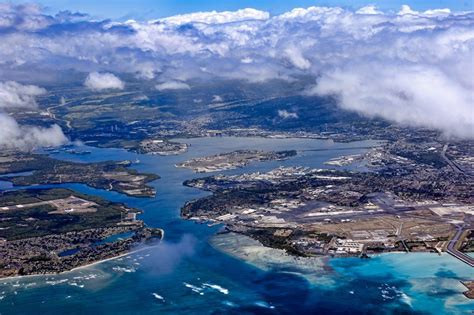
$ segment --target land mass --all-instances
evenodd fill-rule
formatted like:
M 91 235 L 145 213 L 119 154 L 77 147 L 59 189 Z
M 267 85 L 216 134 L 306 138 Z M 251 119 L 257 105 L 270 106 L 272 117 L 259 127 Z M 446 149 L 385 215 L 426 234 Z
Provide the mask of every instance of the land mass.
M 198 158 L 193 159 L 177 164 L 177 167 L 192 169 L 194 172 L 201 173 L 229 170 L 243 167 L 252 162 L 260 162 L 274 160 L 284 160 L 296 155 L 298 153 L 294 150 L 282 151 L 273 151 L 267 152 L 259 150 L 236 150 L 236 151 Z
M 135 150 L 136 151 L 143 154 L 152 154 L 164 156 L 171 155 L 177 155 L 186 152 L 188 147 L 187 144 L 178 142 L 160 139 L 147 139 L 140 142 Z
M 155 189 L 146 184 L 159 178 L 159 176 L 154 174 L 144 174 L 129 168 L 131 161 L 120 161 L 122 162 L 111 161 L 88 163 L 77 163 L 69 161 L 59 160 L 51 158 L 45 155 L 20 152 L 10 152 L 6 151 L 0 153 L 0 176 L 7 175 L 7 180 L 18 186 L 71 183 L 83 183 L 95 188 L 116 191 L 130 196 L 139 197 L 151 197 L 155 195 Z
M 95 197 L 86 195 L 67 189 L 33 189 L 5 192 L 0 196 L 0 277 L 6 277 L 37 274 L 59 273 L 102 260 L 118 256 L 126 253 L 144 242 L 148 243 L 163 236 L 163 230 L 144 227 L 143 221 L 135 219 L 140 210 L 126 207 L 122 204 L 114 203 Z
M 227 230 L 251 236 L 266 246 L 285 249 L 289 252 L 300 256 L 323 255 L 366 255 L 371 253 L 389 251 L 412 251 L 453 252 L 449 245 L 453 238 L 457 244 L 456 249 L 470 250 L 471 238 L 454 239 L 458 231 L 472 231 L 474 219 L 472 188 L 472 177 L 467 162 L 459 172 L 446 159 L 446 146 L 441 143 L 424 143 L 412 140 L 390 142 L 381 147 L 370 150 L 364 157 L 369 168 L 368 172 L 352 172 L 340 170 L 311 169 L 302 167 L 278 168 L 266 173 L 254 173 L 229 176 L 219 175 L 189 180 L 183 183 L 188 186 L 210 191 L 213 195 L 189 202 L 182 208 L 181 213 L 185 218 L 207 222 L 224 223 Z M 456 143 L 449 154 L 455 161 L 468 161 L 469 151 L 464 150 L 466 143 Z
M 462 283 L 468 290 L 464 292 L 464 294 L 467 298 L 472 299 L 474 299 L 474 281 L 462 281 Z

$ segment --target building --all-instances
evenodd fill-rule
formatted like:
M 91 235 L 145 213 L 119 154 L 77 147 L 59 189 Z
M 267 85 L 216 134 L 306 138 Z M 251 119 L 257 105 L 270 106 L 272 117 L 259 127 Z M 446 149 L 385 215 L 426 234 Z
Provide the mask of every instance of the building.
M 363 243 L 356 242 L 352 240 L 348 239 L 337 239 L 335 243 L 336 247 L 336 253 L 339 254 L 354 254 L 361 253 L 363 249 L 364 245 Z

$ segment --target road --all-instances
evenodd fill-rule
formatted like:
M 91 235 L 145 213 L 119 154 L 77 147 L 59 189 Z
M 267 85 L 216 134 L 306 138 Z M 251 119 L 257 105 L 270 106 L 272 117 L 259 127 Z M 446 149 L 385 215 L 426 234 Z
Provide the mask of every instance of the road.
M 71 123 L 70 121 L 65 119 L 58 119 L 52 110 L 69 104 L 73 102 L 71 101 L 69 102 L 63 102 L 57 105 L 51 106 L 46 109 L 47 112 L 50 117 L 55 120 L 65 122 L 66 126 L 68 129 L 72 129 Z
M 449 143 L 445 144 L 441 153 L 442 158 L 443 158 L 456 173 L 465 174 L 465 172 L 456 164 L 447 157 L 446 154 L 447 148 L 448 150 Z
M 11 206 L 6 206 L 0 207 L 0 212 L 3 211 L 8 211 L 17 210 L 21 209 L 28 208 L 36 207 L 44 205 L 50 204 L 55 201 L 43 201 L 34 203 L 26 204 L 19 204 Z
M 306 216 L 307 211 L 303 211 L 296 219 L 294 211 L 287 213 L 283 213 L 279 216 L 285 219 L 297 220 L 298 223 L 313 223 L 317 221 L 323 222 L 326 219 L 336 220 L 347 219 L 354 219 L 371 218 L 375 215 L 390 214 L 395 216 L 407 212 L 408 213 L 421 210 L 428 210 L 432 207 L 441 205 L 437 204 L 415 205 L 412 206 L 408 205 L 395 205 L 395 201 L 386 197 L 384 193 L 377 193 L 370 197 L 370 201 L 379 208 L 377 211 L 360 210 L 349 212 L 350 211 L 338 214 L 332 213 L 327 213 L 316 216 Z M 436 221 L 444 221 L 444 219 L 434 217 L 430 219 Z M 398 227 L 396 231 L 401 233 L 402 227 Z
M 471 257 L 461 252 L 457 249 L 457 244 L 460 239 L 461 235 L 468 229 L 462 228 L 464 227 L 459 227 L 455 235 L 450 241 L 447 248 L 447 252 L 456 258 L 469 265 L 474 268 L 474 258 Z

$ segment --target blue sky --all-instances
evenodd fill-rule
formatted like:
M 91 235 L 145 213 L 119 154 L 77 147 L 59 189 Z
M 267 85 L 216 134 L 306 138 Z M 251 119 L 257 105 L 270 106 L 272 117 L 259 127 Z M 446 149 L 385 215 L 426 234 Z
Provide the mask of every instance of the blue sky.
M 215 10 L 219 11 L 232 10 L 249 7 L 267 11 L 273 14 L 278 14 L 292 9 L 296 7 L 306 7 L 315 5 L 326 6 L 340 6 L 348 8 L 358 8 L 366 5 L 373 4 L 384 10 L 398 10 L 402 4 L 406 4 L 416 10 L 423 10 L 435 8 L 449 8 L 454 11 L 474 10 L 473 0 L 361 0 L 249 0 L 123 0 L 119 1 L 115 0 L 78 0 L 74 1 L 66 0 L 41 0 L 32 2 L 37 2 L 48 8 L 48 12 L 53 13 L 62 10 L 78 11 L 88 13 L 97 18 L 109 18 L 121 20 L 126 19 L 139 19 L 137 20 L 159 18 L 179 14 L 201 11 L 210 11 Z

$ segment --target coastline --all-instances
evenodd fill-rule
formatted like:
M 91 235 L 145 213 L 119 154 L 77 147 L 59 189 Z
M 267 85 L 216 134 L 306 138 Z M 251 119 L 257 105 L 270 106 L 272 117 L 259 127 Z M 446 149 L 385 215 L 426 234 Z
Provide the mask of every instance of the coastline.
M 229 254 L 235 256 L 234 248 L 225 248 L 215 240 L 221 240 L 225 234 L 229 238 L 233 238 L 238 239 L 241 241 L 247 240 L 247 243 L 242 246 L 251 246 L 255 248 L 261 247 L 262 252 L 266 250 L 271 251 L 282 253 L 282 255 L 290 257 L 296 260 L 314 259 L 325 260 L 333 259 L 360 258 L 360 257 L 355 255 L 347 256 L 335 256 L 327 255 L 309 256 L 305 257 L 288 254 L 284 249 L 275 248 L 266 246 L 262 244 L 257 240 L 249 236 L 242 234 L 234 232 L 228 232 L 214 235 L 210 241 L 211 246 L 221 251 Z M 374 257 L 383 256 L 389 254 L 407 254 L 426 253 L 430 252 L 419 252 L 413 253 L 402 251 L 391 251 L 389 252 L 385 252 L 370 254 L 369 258 Z
M 318 273 L 324 271 L 323 273 L 333 272 L 329 262 L 333 261 L 349 261 L 354 259 L 368 261 L 380 259 L 394 258 L 399 259 L 403 257 L 408 260 L 420 255 L 430 255 L 435 258 L 448 259 L 452 258 L 449 254 L 444 252 L 440 256 L 438 253 L 424 252 L 415 252 L 395 251 L 370 254 L 370 259 L 363 259 L 358 256 L 332 256 L 326 255 L 307 257 L 296 256 L 289 254 L 283 249 L 279 249 L 265 246 L 257 240 L 245 235 L 233 232 L 223 233 L 212 236 L 209 242 L 212 247 L 235 258 L 239 259 L 256 267 L 263 270 L 268 270 L 279 265 L 285 266 L 291 263 L 295 269 L 299 269 L 303 273 L 312 271 Z M 459 267 L 464 268 L 464 264 L 459 262 Z M 453 257 L 452 261 L 458 263 Z
M 163 229 L 156 228 L 161 231 L 161 237 L 159 243 L 155 245 L 142 247 L 135 250 L 112 257 L 100 260 L 97 261 L 92 263 L 81 266 L 76 267 L 70 270 L 60 273 L 58 274 L 62 274 L 64 273 L 78 270 L 87 268 L 88 267 L 99 264 L 104 263 L 104 262 L 113 260 L 133 254 L 149 249 L 151 249 L 160 245 L 160 242 L 163 240 L 165 233 Z
M 10 280 L 19 279 L 17 280 L 38 277 L 64 275 L 68 273 L 84 269 L 110 261 L 123 257 L 137 253 L 145 250 L 154 248 L 160 245 L 158 244 L 146 247 L 142 247 L 132 251 L 128 252 L 112 257 L 103 259 L 83 265 L 76 267 L 72 269 L 57 273 L 32 274 L 24 275 L 17 275 L 9 277 L 0 278 L 0 283 L 9 281 Z M 161 237 L 160 243 L 162 239 Z M 164 230 L 163 235 L 164 237 Z
M 281 272 L 302 274 L 310 283 L 316 283 L 330 285 L 334 285 L 333 280 L 328 276 L 333 272 L 327 263 L 329 257 L 325 256 L 317 257 L 301 257 L 288 254 L 285 250 L 268 247 L 263 245 L 258 241 L 248 236 L 231 232 L 223 234 L 217 234 L 212 237 L 209 242 L 212 247 L 219 251 L 253 266 L 264 271 L 277 270 Z
M 225 254 L 218 250 L 198 250 L 199 260 L 205 260 L 204 268 L 190 268 L 187 263 L 178 268 L 169 276 L 163 277 L 144 269 L 126 274 L 112 270 L 114 266 L 131 264 L 134 257 L 130 251 L 122 255 L 80 266 L 72 270 L 52 274 L 54 281 L 71 277 L 97 274 L 96 280 L 90 280 L 89 285 L 84 281 L 85 289 L 81 290 L 67 282 L 56 285 L 43 285 L 48 275 L 30 275 L 0 279 L 6 293 L 1 310 L 6 313 L 25 312 L 29 310 L 38 310 L 38 305 L 46 312 L 67 312 L 68 308 L 86 313 L 94 310 L 103 313 L 123 312 L 128 310 L 159 313 L 168 310 L 185 313 L 188 306 L 201 307 L 205 298 L 207 309 L 222 309 L 223 298 L 239 306 L 246 305 L 258 300 L 268 301 L 252 293 L 261 289 L 258 282 L 265 275 L 269 275 L 267 279 L 281 281 L 278 294 L 292 294 L 285 274 L 291 271 L 281 269 L 267 273 L 257 272 L 253 266 Z M 181 173 L 185 179 L 189 172 L 175 172 L 174 165 L 180 158 L 170 157 L 165 161 L 173 164 L 173 168 L 165 163 L 156 163 L 153 156 L 139 157 L 142 161 L 141 168 L 162 173 L 167 183 L 157 182 L 156 187 L 160 190 L 159 199 L 144 202 L 120 196 L 114 193 L 95 190 L 81 185 L 81 191 L 102 196 L 114 201 L 126 200 L 131 205 L 144 210 L 146 223 L 156 227 L 165 222 L 166 231 L 173 236 L 185 230 L 202 239 L 208 238 L 210 232 L 204 227 L 195 228 L 183 219 L 175 223 L 177 210 L 183 201 L 201 196 L 201 192 L 181 187 Z M 341 268 L 346 268 L 349 272 L 340 277 L 339 269 L 329 266 L 326 270 L 328 276 L 319 276 L 316 283 L 311 282 L 308 293 L 331 299 L 330 291 L 336 292 L 336 298 L 352 303 L 398 303 L 389 301 L 383 302 L 377 286 L 368 290 L 361 288 L 365 277 L 360 277 L 355 273 L 351 273 L 353 266 L 345 267 L 354 263 L 371 267 L 379 259 L 363 260 L 352 258 L 342 258 L 338 260 L 346 263 Z M 439 311 L 448 308 L 440 304 L 448 297 L 456 302 L 465 300 L 463 295 L 451 290 L 454 279 L 445 286 L 446 278 L 434 283 L 433 273 L 410 277 L 418 287 L 411 283 L 402 288 L 416 304 L 422 304 L 429 314 L 429 307 Z M 207 294 L 203 297 L 184 286 L 182 282 L 198 285 L 198 277 L 203 281 L 211 281 L 230 289 L 231 294 L 226 296 Z M 395 278 L 379 276 L 375 281 L 375 286 L 381 285 L 387 281 L 397 282 L 407 278 L 392 268 L 393 263 L 389 261 L 381 261 L 378 265 L 381 272 L 393 273 Z M 169 304 L 158 303 L 150 292 L 155 292 L 163 296 Z M 444 289 L 448 291 L 441 291 L 442 297 L 423 294 L 423 292 L 438 292 L 430 289 Z M 320 257 L 321 262 L 333 265 L 338 259 Z M 22 287 L 31 281 L 39 284 L 25 291 Z M 451 259 L 445 265 L 445 269 L 458 267 Z M 435 285 L 428 287 L 422 287 L 429 276 Z M 114 157 L 131 159 L 132 157 L 123 152 L 119 155 Z M 400 257 L 408 257 L 413 255 L 393 255 L 398 263 Z M 101 297 L 96 299 L 90 299 L 91 291 Z M 99 151 L 93 150 L 93 154 L 85 157 L 93 158 Z M 332 280 L 327 286 L 321 280 Z M 368 267 L 361 266 L 365 275 Z M 18 281 L 22 288 L 13 286 Z M 406 259 L 411 261 L 419 259 L 417 254 L 414 259 Z M 330 299 L 327 305 L 335 306 Z M 234 277 L 228 276 L 228 272 L 233 272 Z M 160 209 L 155 217 L 154 209 Z M 49 300 L 42 305 L 45 296 Z M 128 303 L 117 303 L 118 299 Z M 412 269 L 420 269 L 425 270 L 423 266 Z M 119 261 L 120 257 L 130 257 Z M 203 257 L 202 253 L 212 255 Z M 353 280 L 357 284 L 351 287 Z M 223 267 L 220 259 L 225 262 Z M 68 295 L 74 296 L 67 300 Z M 144 262 L 150 258 L 144 257 Z M 191 267 L 196 263 L 191 261 Z M 355 294 L 349 292 L 354 289 Z

